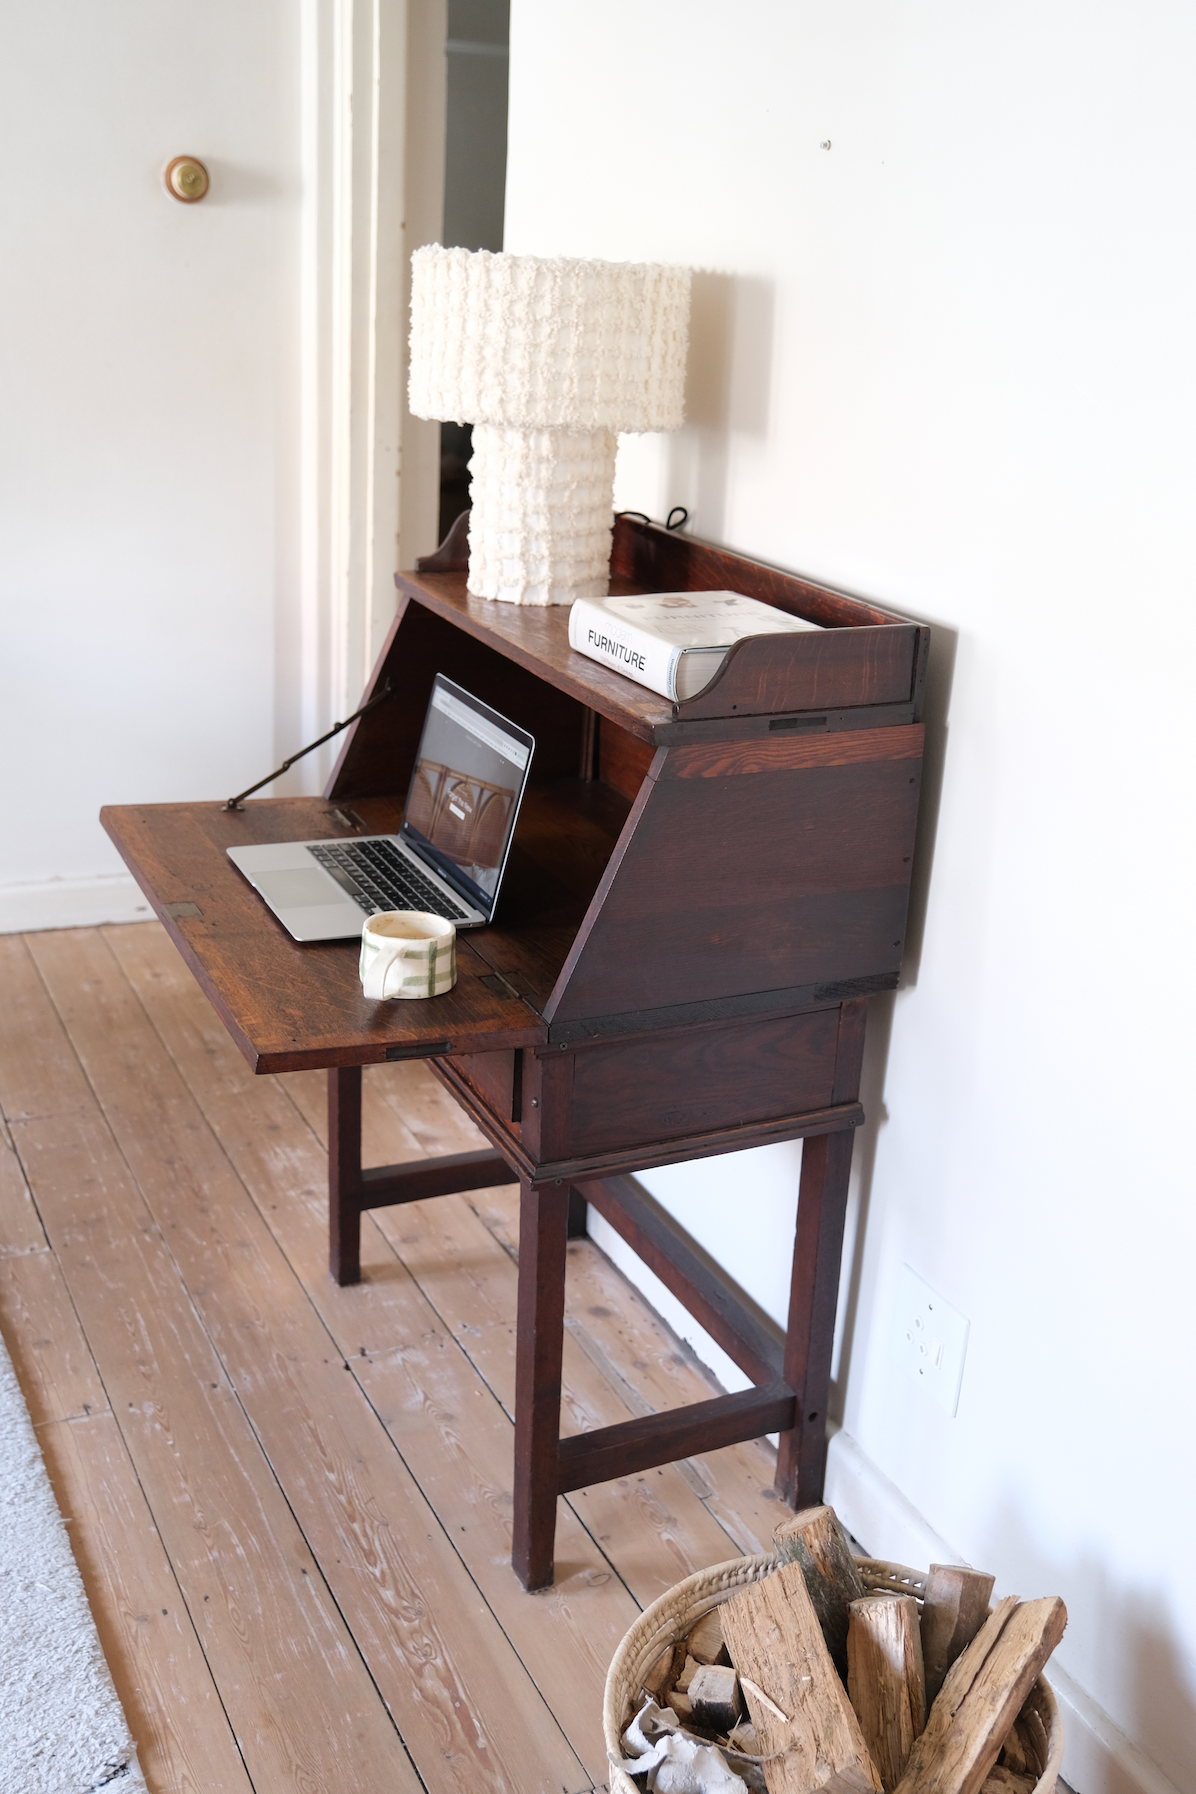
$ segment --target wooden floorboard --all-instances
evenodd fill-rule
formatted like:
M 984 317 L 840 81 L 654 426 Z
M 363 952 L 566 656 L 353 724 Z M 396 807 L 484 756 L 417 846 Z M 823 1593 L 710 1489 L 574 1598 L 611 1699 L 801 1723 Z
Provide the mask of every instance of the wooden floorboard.
M 347 1737 L 378 1779 L 392 1778 L 397 1788 L 416 1786 L 404 1753 L 296 1521 L 262 1453 L 228 1376 L 203 1331 L 161 1239 L 99 1115 L 74 1118 L 69 1130 L 47 1121 L 21 1123 L 19 1140 L 34 1191 L 127 1446 L 255 1787 L 335 1789 Z
M 97 1629 L 150 1786 L 183 1790 L 191 1794 L 248 1794 L 250 1783 L 228 1721 L 68 1292 L 9 1142 L 0 1140 L 0 1324 L 35 1428 L 61 1513 L 66 1521 Z
M 758 1443 L 577 1492 L 559 1503 L 556 1586 L 531 1597 L 510 1572 L 517 1196 L 508 1187 L 377 1212 L 363 1222 L 363 1283 L 341 1290 L 328 1278 L 324 1074 L 254 1079 L 158 924 L 0 938 L 0 1112 L 0 1323 L 26 1394 L 152 1792 L 426 1789 L 432 1794 L 576 1794 L 607 1781 L 600 1706 L 607 1663 L 639 1608 L 685 1574 L 765 1544 L 776 1518 L 770 1451 Z M 595 1247 L 570 1244 L 563 1431 L 586 1430 L 716 1393 L 714 1382 Z M 425 1067 L 406 1063 L 367 1071 L 363 1115 L 367 1161 L 383 1162 L 476 1148 L 482 1139 Z
M 33 947 L 48 988 L 246 1414 L 334 1598 L 414 1759 L 438 1762 L 440 1784 L 465 1794 L 520 1785 L 537 1794 L 589 1785 L 579 1764 L 401 1459 L 382 1453 L 376 1417 L 194 1100 L 105 940 L 100 934 L 39 936 Z
M 376 1228 L 407 1268 L 433 1310 L 511 1415 L 514 1397 L 514 1318 L 516 1266 L 512 1255 L 479 1219 L 471 1197 L 454 1196 L 374 1213 L 363 1228 L 363 1246 Z M 694 1570 L 737 1554 L 738 1545 L 672 1466 L 570 1495 L 569 1500 L 607 1553 L 616 1554 L 620 1575 L 643 1605 Z M 176 1051 L 185 1055 L 189 1080 L 203 1076 L 202 1060 L 224 1067 L 208 1103 L 214 1126 L 226 1126 L 221 1114 L 236 1087 L 259 1091 L 270 1082 L 294 1096 L 323 1148 L 326 1137 L 326 1085 L 321 1073 L 274 1080 L 248 1079 L 220 1024 L 166 941 L 140 948 L 129 940 L 141 931 L 120 929 L 109 934 L 144 998 L 158 1015 L 166 1007 L 153 994 L 169 982 L 178 1004 L 169 1026 Z M 363 1112 L 364 1153 L 369 1162 L 393 1162 L 427 1153 L 469 1150 L 484 1142 L 427 1068 L 408 1063 L 368 1071 Z M 631 1409 L 570 1339 L 566 1340 L 562 1426 L 565 1432 L 588 1430 L 626 1419 Z M 309 1279 L 316 1301 L 331 1287 L 322 1271 L 326 1246 L 326 1196 L 323 1153 L 301 1168 L 301 1185 L 312 1192 L 316 1278 Z M 266 1132 L 270 1147 L 299 1169 L 277 1115 Z M 708 1397 L 717 1387 L 707 1380 L 699 1398 L 673 1390 L 659 1406 Z M 182 1013 L 189 1013 L 195 1035 L 188 1046 L 181 1037 Z M 375 1352 L 385 1343 L 374 1321 L 368 1348 Z M 264 1133 L 260 1125 L 240 1129 L 241 1140 Z M 602 1256 L 586 1243 L 571 1255 Z M 571 1559 L 561 1555 L 561 1575 Z M 153 982 L 145 961 L 152 957 Z
M 341 1290 L 327 1276 L 326 1154 L 306 1122 L 286 1098 L 278 1080 L 250 1078 L 205 1000 L 166 943 L 128 931 L 113 932 L 114 947 L 216 1133 L 402 1457 L 592 1779 L 605 1781 L 605 1752 L 593 1689 L 638 1608 L 562 1503 L 561 1573 L 553 1590 L 529 1600 L 510 1571 L 512 1440 L 510 1422 L 370 1219 L 365 1228 L 362 1284 Z M 418 1157 L 420 1144 L 409 1138 L 401 1151 Z
M 61 1512 L 68 1520 L 72 1542 L 101 1641 L 150 1789 L 186 1790 L 188 1794 L 249 1794 L 252 1786 L 209 1667 L 115 1417 L 107 1412 L 39 1428 L 39 1439 Z

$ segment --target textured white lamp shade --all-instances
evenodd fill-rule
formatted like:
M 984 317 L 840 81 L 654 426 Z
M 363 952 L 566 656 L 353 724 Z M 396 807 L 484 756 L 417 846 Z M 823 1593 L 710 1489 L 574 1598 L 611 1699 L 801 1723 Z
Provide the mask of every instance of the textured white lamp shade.
M 409 403 L 414 415 L 473 424 L 469 588 L 479 596 L 542 606 L 605 594 L 608 583 L 616 433 L 674 429 L 682 424 L 690 281 L 689 270 L 654 265 L 513 256 L 430 246 L 413 254 Z

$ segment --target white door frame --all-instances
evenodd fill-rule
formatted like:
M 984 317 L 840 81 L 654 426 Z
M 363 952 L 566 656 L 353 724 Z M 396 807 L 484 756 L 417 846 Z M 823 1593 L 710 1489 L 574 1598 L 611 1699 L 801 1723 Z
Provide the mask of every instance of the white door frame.
M 302 248 L 303 340 L 303 583 L 301 665 L 303 732 L 309 739 L 355 708 L 395 611 L 394 571 L 437 545 L 439 425 L 410 418 L 406 408 L 407 328 L 411 251 L 440 237 L 443 212 L 447 0 L 302 0 L 302 118 L 304 185 Z M 318 789 L 339 743 L 317 755 L 306 785 Z

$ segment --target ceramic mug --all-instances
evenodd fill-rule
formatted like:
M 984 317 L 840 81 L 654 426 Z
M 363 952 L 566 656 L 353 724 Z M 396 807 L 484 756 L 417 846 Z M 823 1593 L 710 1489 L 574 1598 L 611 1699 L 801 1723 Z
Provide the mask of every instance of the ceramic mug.
M 455 928 L 452 922 L 429 912 L 391 911 L 373 914 L 363 926 L 359 969 L 364 996 L 371 999 L 424 998 L 442 995 L 452 988 L 456 979 Z

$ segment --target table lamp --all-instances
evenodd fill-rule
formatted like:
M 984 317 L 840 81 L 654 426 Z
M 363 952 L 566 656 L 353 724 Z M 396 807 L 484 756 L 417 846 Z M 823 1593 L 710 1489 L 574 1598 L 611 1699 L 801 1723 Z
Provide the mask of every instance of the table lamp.
M 413 252 L 409 403 L 414 416 L 473 424 L 468 588 L 477 596 L 528 605 L 567 604 L 580 597 L 605 596 L 608 587 L 617 433 L 671 430 L 683 424 L 690 270 L 660 265 L 521 256 L 432 245 Z

